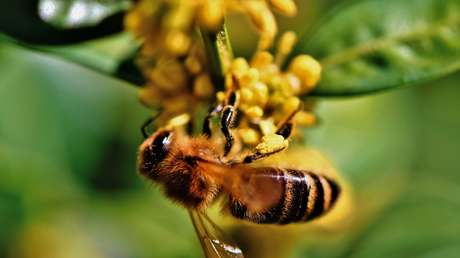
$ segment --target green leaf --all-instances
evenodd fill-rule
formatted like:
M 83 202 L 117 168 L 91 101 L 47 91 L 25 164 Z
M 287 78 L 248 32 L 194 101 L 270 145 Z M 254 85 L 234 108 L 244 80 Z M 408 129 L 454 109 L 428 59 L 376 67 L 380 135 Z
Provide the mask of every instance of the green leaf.
M 324 20 L 313 33 L 306 34 L 297 47 L 293 54 L 307 53 L 314 56 L 320 60 L 323 66 L 323 78 L 313 94 L 322 96 L 327 95 L 333 96 L 362 94 L 407 85 L 421 84 L 446 75 L 460 69 L 460 0 L 408 0 L 404 1 L 394 0 L 385 1 L 365 0 L 342 6 Z
M 0 188 L 0 213 L 3 216 L 0 216 L 0 226 L 2 229 L 2 233 L 0 236 L 0 256 L 5 257 L 8 255 L 5 251 L 10 244 L 12 243 L 12 239 L 16 238 L 21 227 L 24 221 L 24 209 L 22 201 L 19 196 L 15 193 L 8 192 Z
M 17 0 L 13 1 L 0 1 L 0 32 L 23 42 L 31 44 L 50 45 L 72 44 L 106 36 L 121 32 L 123 29 L 123 23 L 124 11 L 128 6 L 127 1 L 103 0 L 105 1 L 81 1 L 31 0 Z
M 409 87 L 398 90 L 361 98 L 327 100 L 319 105 L 319 114 L 327 121 L 313 134 L 306 134 L 307 139 L 313 136 L 318 139 L 310 140 L 310 146 L 320 146 L 342 171 L 352 186 L 355 194 L 353 221 L 360 221 L 351 231 L 338 233 L 334 237 L 343 234 L 336 243 L 320 239 L 318 243 L 310 243 L 298 257 L 348 257 L 352 258 L 365 257 L 418 257 L 422 258 L 447 257 L 457 257 L 460 247 L 458 215 L 460 211 L 460 165 L 457 161 L 459 141 L 457 136 L 460 123 L 457 118 L 460 107 L 458 85 L 460 72 L 419 88 Z M 391 206 L 386 200 L 385 196 L 390 196 Z M 374 207 L 373 212 L 369 213 L 369 207 Z M 318 239 L 319 233 L 311 238 Z M 363 106 L 366 101 L 369 105 Z
M 130 0 L 105 0 L 101 1 L 93 0 L 71 0 L 67 1 L 57 0 L 40 0 L 38 6 L 38 13 L 41 19 L 59 28 L 72 28 L 90 26 L 94 26 L 109 16 L 121 11 L 126 10 L 130 5 Z
M 143 75 L 135 63 L 135 59 L 139 46 L 139 42 L 135 41 L 127 32 L 110 37 L 106 37 L 102 39 L 85 42 L 68 46 L 39 46 L 23 43 L 7 37 L 0 36 L 0 44 L 4 43 L 17 44 L 27 48 L 71 62 L 87 68 L 107 76 L 117 78 L 131 83 L 135 85 L 142 85 L 145 83 Z
M 124 10 L 130 6 L 130 0 L 71 0 L 67 1 L 49 0 L 19 0 L 10 2 L 0 2 L 0 32 L 0 40 L 21 45 L 25 47 L 56 56 L 60 58 L 83 66 L 112 77 L 116 77 L 140 85 L 144 84 L 143 76 L 134 63 L 134 57 L 140 44 L 127 34 L 120 33 L 123 29 Z
M 448 181 L 439 179 L 442 175 L 438 175 L 438 179 L 429 175 L 412 180 L 406 187 L 399 201 L 392 205 L 375 221 L 367 228 L 342 257 L 356 258 L 361 257 L 442 257 L 458 257 L 458 252 L 454 255 L 453 251 L 458 250 L 460 238 L 458 234 L 460 227 L 457 217 L 460 211 L 460 203 L 457 197 L 460 192 L 459 185 Z M 443 221 L 438 224 L 434 221 Z

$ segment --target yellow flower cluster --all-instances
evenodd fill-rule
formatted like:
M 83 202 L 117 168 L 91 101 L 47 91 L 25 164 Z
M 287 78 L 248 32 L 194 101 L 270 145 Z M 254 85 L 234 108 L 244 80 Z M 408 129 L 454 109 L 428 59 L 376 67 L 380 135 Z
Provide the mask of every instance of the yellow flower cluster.
M 299 97 L 311 91 L 320 79 L 321 65 L 309 55 L 300 55 L 292 59 L 283 71 L 285 60 L 290 53 L 297 39 L 293 32 L 285 32 L 278 41 L 276 56 L 266 50 L 271 47 L 278 30 L 272 9 L 289 17 L 297 14 L 296 4 L 290 0 L 140 0 L 125 17 L 125 27 L 143 42 L 141 51 L 137 61 L 147 81 L 147 85 L 141 91 L 140 97 L 142 102 L 148 106 L 156 107 L 160 106 L 167 114 L 165 118 L 170 118 L 185 113 L 192 115 L 199 101 L 211 101 L 215 95 L 219 103 L 225 103 L 230 91 L 235 92 L 238 100 L 236 106 L 242 113 L 235 136 L 245 145 L 253 146 L 262 154 L 287 147 L 288 141 L 276 133 L 278 127 L 289 119 L 300 125 L 307 126 L 315 124 L 316 119 L 309 109 L 301 106 L 302 102 Z M 215 92 L 216 87 L 212 84 L 206 62 L 205 51 L 196 29 L 212 31 L 220 27 L 227 12 L 236 12 L 246 14 L 260 34 L 259 44 L 256 52 L 250 61 L 240 58 L 228 60 L 225 65 L 225 91 Z
M 257 52 L 249 63 L 243 58 L 234 59 L 226 76 L 226 91 L 235 91 L 238 99 L 238 107 L 244 114 L 237 133 L 245 144 L 254 145 L 262 142 L 258 149 L 264 150 L 268 149 L 267 141 L 277 142 L 277 145 L 285 145 L 284 140 L 274 135 L 280 124 L 289 119 L 294 114 L 293 121 L 299 125 L 308 126 L 313 125 L 316 120 L 315 116 L 311 113 L 302 109 L 299 96 L 307 94 L 319 82 L 321 71 L 321 66 L 315 59 L 307 55 L 300 55 L 294 58 L 289 64 L 287 70 L 282 71 L 283 62 L 297 40 L 294 32 L 287 32 L 282 35 L 278 45 L 276 56 L 266 51 Z M 219 91 L 216 98 L 222 102 L 227 94 Z
M 146 106 L 153 107 L 161 106 L 168 114 L 178 114 L 188 111 L 193 111 L 189 108 L 196 106 L 198 101 L 211 99 L 214 94 L 214 89 L 209 74 L 205 68 L 205 59 L 202 47 L 198 45 L 192 47 L 186 56 L 180 59 L 171 57 L 166 55 L 159 56 L 155 61 L 148 57 L 139 57 L 138 63 L 141 68 L 148 83 L 140 92 L 140 99 Z
M 203 48 L 196 32 L 196 27 L 212 31 L 219 27 L 223 20 L 225 13 L 229 11 L 246 13 L 251 19 L 261 35 L 260 49 L 268 48 L 276 34 L 277 28 L 271 8 L 283 14 L 291 16 L 296 14 L 296 6 L 292 0 L 154 0 L 139 0 L 127 14 L 125 18 L 125 28 L 142 41 L 142 48 L 137 60 L 138 65 L 142 70 L 147 81 L 146 87 L 141 91 L 140 96 L 141 101 L 148 106 L 162 106 L 168 113 L 177 114 L 188 110 L 201 100 L 210 100 L 214 94 L 214 88 L 209 77 L 209 73 L 206 69 L 206 61 Z
M 186 55 L 192 45 L 195 25 L 202 25 L 206 28 L 212 29 L 217 27 L 221 22 L 223 18 L 222 0 L 216 0 L 203 1 L 193 0 L 140 0 L 125 17 L 125 25 L 126 29 L 132 32 L 139 38 L 143 40 L 142 54 L 149 56 L 161 55 L 178 56 Z
M 297 15 L 297 8 L 293 0 L 234 0 L 232 1 L 228 1 L 228 9 L 238 11 L 245 14 L 250 18 L 260 35 L 258 47 L 259 50 L 263 50 L 267 49 L 271 46 L 278 31 L 277 23 L 271 9 L 273 9 L 282 14 L 291 17 Z
M 165 50 L 169 55 L 178 56 L 185 55 L 192 45 L 195 26 L 208 30 L 214 30 L 218 29 L 224 18 L 225 12 L 237 12 L 246 14 L 250 19 L 260 33 L 260 38 L 259 49 L 263 50 L 271 46 L 277 32 L 277 25 L 271 9 L 275 10 L 282 14 L 289 16 L 294 16 L 297 11 L 295 3 L 291 0 L 156 0 L 140 0 L 125 17 L 125 26 L 127 30 L 131 31 L 138 37 L 144 39 L 143 50 L 143 54 L 148 55 L 154 55 Z
M 137 64 L 141 69 L 148 84 L 140 91 L 140 100 L 149 107 L 161 107 L 168 114 L 164 116 L 176 115 L 188 111 L 192 111 L 191 107 L 195 107 L 198 101 L 212 98 L 214 91 L 205 63 L 204 49 L 196 32 L 196 26 L 209 30 L 213 30 L 221 24 L 223 17 L 223 1 L 219 0 L 141 0 L 125 15 L 125 28 L 142 41 L 142 47 L 137 59 Z

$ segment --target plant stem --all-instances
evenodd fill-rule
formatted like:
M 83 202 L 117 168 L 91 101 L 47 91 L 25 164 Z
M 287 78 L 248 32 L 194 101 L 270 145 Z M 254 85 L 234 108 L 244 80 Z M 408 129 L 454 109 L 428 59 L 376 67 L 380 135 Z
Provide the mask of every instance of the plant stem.
M 233 58 L 233 54 L 226 27 L 224 22 L 221 26 L 217 31 L 208 31 L 200 28 L 201 35 L 203 40 L 207 61 L 210 72 L 211 79 L 213 83 L 216 90 L 223 90 L 225 87 L 225 75 L 228 68 Z

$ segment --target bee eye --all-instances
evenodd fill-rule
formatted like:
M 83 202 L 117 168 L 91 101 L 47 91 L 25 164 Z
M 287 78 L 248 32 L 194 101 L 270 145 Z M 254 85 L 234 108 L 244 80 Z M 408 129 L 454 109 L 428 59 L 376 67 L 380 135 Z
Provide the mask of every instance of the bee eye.
M 171 133 L 168 131 L 163 131 L 156 133 L 151 143 L 144 150 L 142 156 L 141 163 L 139 168 L 141 172 L 149 174 L 153 176 L 151 173 L 155 171 L 158 164 L 162 162 L 167 156 L 169 151 L 169 145 L 171 141 Z
M 169 131 L 163 131 L 158 134 L 154 139 L 150 147 L 150 151 L 152 152 L 153 156 L 154 162 L 160 162 L 166 157 L 169 147 L 170 139 L 170 135 L 171 135 Z

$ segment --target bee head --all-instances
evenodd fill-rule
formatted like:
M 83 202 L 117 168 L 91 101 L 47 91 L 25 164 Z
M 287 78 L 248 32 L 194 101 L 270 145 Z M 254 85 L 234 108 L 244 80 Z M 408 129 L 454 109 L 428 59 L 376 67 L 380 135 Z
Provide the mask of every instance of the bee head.
M 138 164 L 140 173 L 143 175 L 154 179 L 156 176 L 158 166 L 167 156 L 170 150 L 172 140 L 173 132 L 172 130 L 164 130 L 164 129 L 156 132 L 145 140 L 141 145 L 139 149 Z

